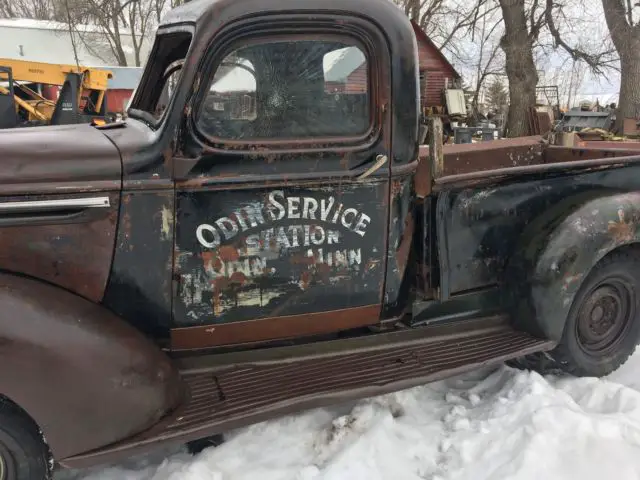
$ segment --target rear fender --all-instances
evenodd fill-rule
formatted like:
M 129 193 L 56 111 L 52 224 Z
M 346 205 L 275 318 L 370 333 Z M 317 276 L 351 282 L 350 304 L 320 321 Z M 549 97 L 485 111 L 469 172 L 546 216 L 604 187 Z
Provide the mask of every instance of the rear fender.
M 0 392 L 26 411 L 40 427 L 55 458 L 60 459 L 85 452 L 120 440 L 150 427 L 180 402 L 182 391 L 179 375 L 166 355 L 148 339 L 105 308 L 57 287 L 34 280 L 7 274 L 0 274 Z
M 530 224 L 520 237 L 517 253 L 509 264 L 506 277 L 506 285 L 510 285 L 508 292 L 511 298 L 507 301 L 513 306 L 513 319 L 516 327 L 558 342 L 561 338 L 573 299 L 592 268 L 606 255 L 617 248 L 635 244 L 640 241 L 640 193 L 630 193 L 593 197 L 599 193 L 591 191 L 567 199 L 554 206 Z

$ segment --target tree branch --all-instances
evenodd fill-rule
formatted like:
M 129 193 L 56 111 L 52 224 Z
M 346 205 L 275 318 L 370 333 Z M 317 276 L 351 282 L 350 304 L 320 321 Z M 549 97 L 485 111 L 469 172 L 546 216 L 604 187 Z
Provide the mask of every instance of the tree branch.
M 565 50 L 574 60 L 585 62 L 595 74 L 600 74 L 604 73 L 603 67 L 606 66 L 606 62 L 603 62 L 602 59 L 605 53 L 595 54 L 590 54 L 577 48 L 574 48 L 564 41 L 560 32 L 555 23 L 553 16 L 554 0 L 546 0 L 545 16 L 548 29 L 554 40 L 555 45 Z

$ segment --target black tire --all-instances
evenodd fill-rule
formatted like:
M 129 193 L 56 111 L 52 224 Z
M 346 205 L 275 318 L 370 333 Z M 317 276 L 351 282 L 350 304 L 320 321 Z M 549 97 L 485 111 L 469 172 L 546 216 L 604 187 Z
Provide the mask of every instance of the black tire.
M 30 418 L 16 406 L 0 397 L 0 480 L 50 480 L 52 472 L 49 450 L 38 428 Z
M 202 451 L 207 448 L 213 447 L 217 447 L 224 443 L 225 439 L 223 434 L 218 434 L 189 442 L 186 444 L 188 450 L 190 454 L 194 455 L 198 454 Z
M 528 368 L 544 373 L 566 373 L 580 377 L 603 377 L 618 369 L 635 350 L 640 338 L 640 257 L 634 251 L 620 251 L 608 255 L 597 264 L 588 275 L 575 297 L 569 312 L 561 340 L 555 349 L 545 354 L 536 354 L 513 362 L 511 366 Z

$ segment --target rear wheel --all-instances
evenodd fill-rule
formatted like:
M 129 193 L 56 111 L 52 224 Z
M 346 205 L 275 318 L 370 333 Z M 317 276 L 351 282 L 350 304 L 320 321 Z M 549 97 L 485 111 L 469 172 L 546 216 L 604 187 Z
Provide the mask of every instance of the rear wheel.
M 588 376 L 601 377 L 610 374 L 622 365 L 635 350 L 640 338 L 640 269 L 640 259 L 633 251 L 611 253 L 596 265 L 587 277 L 575 297 L 567 318 L 562 338 L 557 347 L 547 354 L 537 355 L 518 362 L 520 366 L 525 366 L 545 373 L 562 371 L 577 376 Z
M 48 480 L 51 476 L 51 468 L 49 451 L 37 427 L 30 418 L 14 405 L 0 397 L 0 480 Z

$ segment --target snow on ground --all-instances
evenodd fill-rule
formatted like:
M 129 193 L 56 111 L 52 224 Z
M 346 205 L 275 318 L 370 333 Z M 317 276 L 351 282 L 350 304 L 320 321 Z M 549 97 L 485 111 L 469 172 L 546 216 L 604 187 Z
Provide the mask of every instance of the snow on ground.
M 117 466 L 84 472 L 60 472 L 55 480 L 381 480 L 505 480 L 562 479 L 601 480 L 605 478 L 640 479 L 640 349 L 625 365 L 606 380 L 544 377 L 536 373 L 514 370 L 505 366 L 492 370 L 482 370 L 444 381 L 329 409 L 320 409 L 259 424 L 228 434 L 226 444 L 208 449 L 193 457 L 178 450 L 161 452 Z

